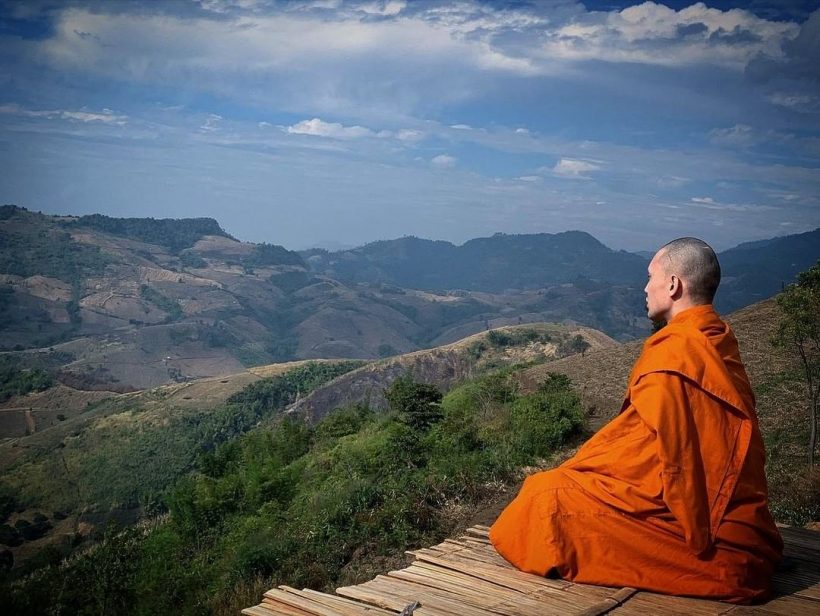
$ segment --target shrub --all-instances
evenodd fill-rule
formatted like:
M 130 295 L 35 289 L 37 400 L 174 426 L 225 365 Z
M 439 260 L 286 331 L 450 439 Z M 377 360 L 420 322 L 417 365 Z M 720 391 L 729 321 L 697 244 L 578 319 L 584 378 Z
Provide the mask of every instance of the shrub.
M 409 376 L 403 376 L 395 380 L 385 392 L 390 410 L 395 413 L 400 420 L 415 430 L 425 430 L 441 419 L 442 415 L 439 406 L 443 395 L 435 386 L 416 382 Z

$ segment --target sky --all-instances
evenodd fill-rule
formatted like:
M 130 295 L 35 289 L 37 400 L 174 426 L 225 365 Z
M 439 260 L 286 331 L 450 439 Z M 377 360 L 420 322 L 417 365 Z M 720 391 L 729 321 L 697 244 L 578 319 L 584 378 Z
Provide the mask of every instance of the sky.
M 190 0 L 127 2 L 123 0 L 0 0 L 0 201 L 54 214 L 102 214 L 121 217 L 212 217 L 239 240 L 280 244 L 291 249 L 348 247 L 409 235 L 460 243 L 494 234 L 587 231 L 612 248 L 649 251 L 678 236 L 697 235 L 721 250 L 747 241 L 811 230 L 820 226 L 820 1 L 772 0 L 685 2 L 568 1 L 506 2 Z

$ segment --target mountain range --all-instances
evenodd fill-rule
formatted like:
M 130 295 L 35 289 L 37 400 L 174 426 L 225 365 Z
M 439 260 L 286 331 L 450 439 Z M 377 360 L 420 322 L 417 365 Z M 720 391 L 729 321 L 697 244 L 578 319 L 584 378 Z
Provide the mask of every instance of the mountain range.
M 537 322 L 562 322 L 595 328 L 620 341 L 641 337 L 649 331 L 642 292 L 647 261 L 644 256 L 610 249 L 582 231 L 529 235 L 496 235 L 460 245 L 411 237 L 371 243 L 356 249 L 333 252 L 316 249 L 297 253 L 276 245 L 242 242 L 230 236 L 212 219 L 163 220 L 93 216 L 50 216 L 7 205 L 0 208 L 0 363 L 26 368 L 40 367 L 56 375 L 62 383 L 85 390 L 127 391 L 239 371 L 248 366 L 291 360 L 318 358 L 376 359 L 445 344 L 491 328 Z M 772 295 L 820 257 L 820 229 L 807 233 L 742 245 L 721 254 L 725 281 L 717 298 L 718 309 L 731 310 Z

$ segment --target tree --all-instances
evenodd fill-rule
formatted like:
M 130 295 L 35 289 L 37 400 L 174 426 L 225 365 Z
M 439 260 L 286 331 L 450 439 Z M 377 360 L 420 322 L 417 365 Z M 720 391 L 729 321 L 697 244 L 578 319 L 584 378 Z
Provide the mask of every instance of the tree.
M 581 334 L 576 334 L 571 340 L 569 344 L 569 350 L 573 353 L 580 353 L 583 357 L 585 353 L 591 346 L 589 342 L 585 340 Z
M 385 392 L 386 397 L 390 410 L 396 413 L 400 421 L 416 430 L 425 430 L 442 418 L 440 403 L 442 399 L 442 393 L 433 385 L 415 382 L 409 374 L 396 379 Z
M 818 405 L 820 405 L 820 260 L 815 265 L 798 275 L 797 283 L 789 285 L 777 298 L 777 303 L 782 312 L 783 316 L 774 339 L 775 345 L 795 351 L 800 359 L 803 375 L 808 391 L 810 432 L 808 450 L 809 465 L 813 466 L 817 440 Z

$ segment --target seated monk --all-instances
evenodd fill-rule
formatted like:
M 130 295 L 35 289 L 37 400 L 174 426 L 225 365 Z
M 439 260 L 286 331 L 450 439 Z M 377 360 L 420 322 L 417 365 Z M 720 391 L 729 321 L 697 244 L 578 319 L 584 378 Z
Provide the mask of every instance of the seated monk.
M 668 324 L 648 338 L 629 378 L 626 396 L 619 415 L 582 446 L 575 456 L 557 468 L 528 477 L 516 498 L 507 506 L 490 530 L 490 539 L 499 553 L 519 569 L 540 575 L 556 574 L 569 581 L 608 586 L 628 586 L 655 592 L 744 603 L 766 598 L 775 566 L 781 558 L 783 543 L 767 506 L 767 486 L 764 472 L 765 452 L 754 408 L 754 398 L 732 330 L 718 317 L 711 304 L 720 280 L 720 268 L 714 251 L 702 241 L 683 237 L 661 248 L 648 266 L 649 279 L 645 288 L 648 317 Z

